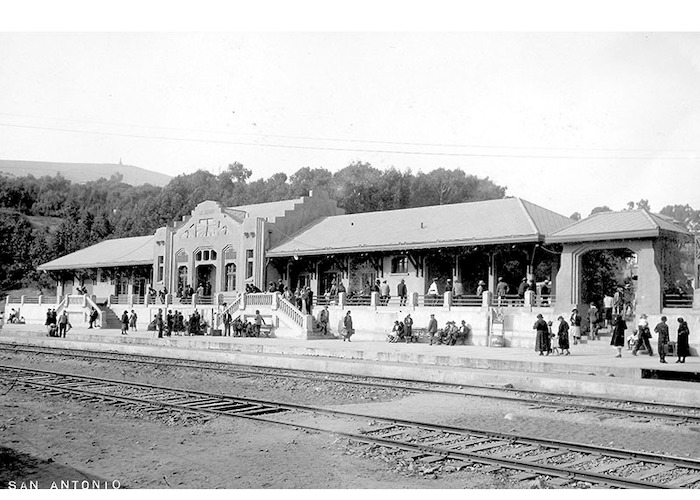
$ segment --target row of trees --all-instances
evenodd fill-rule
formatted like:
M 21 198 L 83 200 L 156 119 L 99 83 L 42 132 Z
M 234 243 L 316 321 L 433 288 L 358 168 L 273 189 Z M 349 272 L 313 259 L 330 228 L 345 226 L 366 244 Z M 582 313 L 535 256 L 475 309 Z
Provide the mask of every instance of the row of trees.
M 349 213 L 354 213 L 503 198 L 507 189 L 487 179 L 465 174 L 462 170 L 437 169 L 428 173 L 373 168 L 369 163 L 356 162 L 335 173 L 322 168 L 302 168 L 289 177 L 283 173 L 277 173 L 268 178 L 251 181 L 252 172 L 239 163 L 230 164 L 219 176 L 202 170 L 175 178 L 163 188 L 150 185 L 134 186 L 123 183 L 120 175 L 81 184 L 73 183 L 61 176 L 35 178 L 31 176 L 13 178 L 0 176 L 0 230 L 4 236 L 0 249 L 0 291 L 28 286 L 51 287 L 47 277 L 35 272 L 38 265 L 108 238 L 148 235 L 160 227 L 189 214 L 198 203 L 207 200 L 216 200 L 227 206 L 234 206 L 296 198 L 307 194 L 312 189 L 324 189 Z

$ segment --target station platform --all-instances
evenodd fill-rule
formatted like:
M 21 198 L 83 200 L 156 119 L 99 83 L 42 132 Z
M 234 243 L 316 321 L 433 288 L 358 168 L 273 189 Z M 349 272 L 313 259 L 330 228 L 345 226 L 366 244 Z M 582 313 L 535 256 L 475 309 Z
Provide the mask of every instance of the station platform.
M 533 350 L 513 347 L 502 348 L 465 345 L 450 346 L 421 343 L 345 342 L 332 336 L 316 340 L 203 336 L 177 336 L 158 338 L 154 331 L 136 331 L 123 336 L 119 330 L 75 328 L 70 330 L 65 338 L 48 337 L 43 327 L 34 325 L 5 325 L 0 332 L 0 345 L 47 346 L 135 354 L 276 368 L 282 368 L 421 381 L 498 387 L 610 398 L 624 400 L 700 406 L 700 357 L 688 357 L 685 364 L 678 364 L 675 357 L 667 357 L 668 364 L 661 364 L 658 355 L 650 356 L 641 352 L 637 357 L 625 348 L 621 358 L 616 358 L 617 351 L 609 344 L 609 338 L 570 346 L 571 356 L 557 355 L 541 356 Z

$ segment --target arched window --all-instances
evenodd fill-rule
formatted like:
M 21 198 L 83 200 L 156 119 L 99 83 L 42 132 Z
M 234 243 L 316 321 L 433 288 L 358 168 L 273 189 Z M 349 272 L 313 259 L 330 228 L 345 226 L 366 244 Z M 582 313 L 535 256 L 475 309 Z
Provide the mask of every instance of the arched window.
M 230 263 L 225 265 L 225 291 L 236 291 L 236 263 Z
M 184 290 L 184 289 L 188 283 L 188 267 L 186 266 L 180 266 L 178 269 L 178 289 L 180 290 Z

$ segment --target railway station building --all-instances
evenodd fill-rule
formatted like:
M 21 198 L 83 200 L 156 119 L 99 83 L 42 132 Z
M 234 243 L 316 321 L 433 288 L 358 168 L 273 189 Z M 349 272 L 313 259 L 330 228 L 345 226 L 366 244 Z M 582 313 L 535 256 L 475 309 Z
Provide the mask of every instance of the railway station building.
M 531 330 L 537 312 L 554 319 L 562 313 L 567 319 L 574 307 L 585 313 L 587 302 L 597 302 L 623 284 L 633 290 L 636 309 L 649 315 L 680 314 L 693 321 L 697 267 L 694 239 L 683 228 L 664 217 L 642 210 L 600 213 L 579 222 L 525 200 L 513 198 L 348 215 L 324 192 L 310 192 L 308 197 L 228 208 L 214 201 L 203 201 L 188 215 L 149 236 L 108 240 L 39 266 L 57 279 L 56 297 L 9 297 L 6 311 L 20 303 L 27 320 L 43 321 L 47 302 L 73 309 L 79 324 L 81 310 L 94 306 L 103 309 L 105 320 L 125 309 L 142 308 L 141 320 L 150 320 L 159 307 L 187 310 L 197 307 L 215 327 L 224 308 L 242 315 L 252 307 L 261 308 L 274 317 L 278 336 L 312 336 L 313 320 L 266 292 L 269 283 L 281 281 L 292 289 L 310 286 L 316 308 L 327 304 L 334 327 L 351 308 L 357 331 L 368 339 L 383 340 L 394 322 L 411 313 L 416 325 L 427 323 L 430 314 L 435 314 L 441 326 L 448 320 L 466 320 L 473 327 L 474 343 L 486 344 L 493 333 L 493 317 L 498 312 L 507 345 L 527 345 L 535 340 Z M 589 279 L 598 269 L 597 261 L 612 255 L 621 258 L 624 275 Z M 370 287 L 377 283 L 390 289 L 390 298 L 380 298 Z M 409 299 L 403 304 L 396 296 L 400 281 L 406 285 Z M 500 281 L 508 284 L 510 291 L 499 300 L 495 295 Z M 525 295 L 516 293 L 523 279 L 532 286 Z M 438 294 L 428 293 L 432 284 L 437 283 Z M 264 293 L 244 293 L 255 286 Z M 151 289 L 161 295 L 156 299 L 148 295 Z M 187 300 L 188 287 L 197 292 Z M 88 293 L 77 297 L 77 287 Z M 480 283 L 485 293 L 476 295 Z

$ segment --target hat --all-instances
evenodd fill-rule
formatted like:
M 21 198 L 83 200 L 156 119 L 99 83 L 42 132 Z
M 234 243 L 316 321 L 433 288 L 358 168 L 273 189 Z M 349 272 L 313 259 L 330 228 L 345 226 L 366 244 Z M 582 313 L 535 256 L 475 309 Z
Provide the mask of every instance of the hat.
M 537 318 L 539 319 L 543 319 L 543 318 L 542 314 L 537 314 Z
M 450 279 L 445 280 L 448 282 L 449 282 L 453 281 Z
M 482 280 L 481 279 L 478 283 L 478 285 L 485 285 L 485 282 Z

